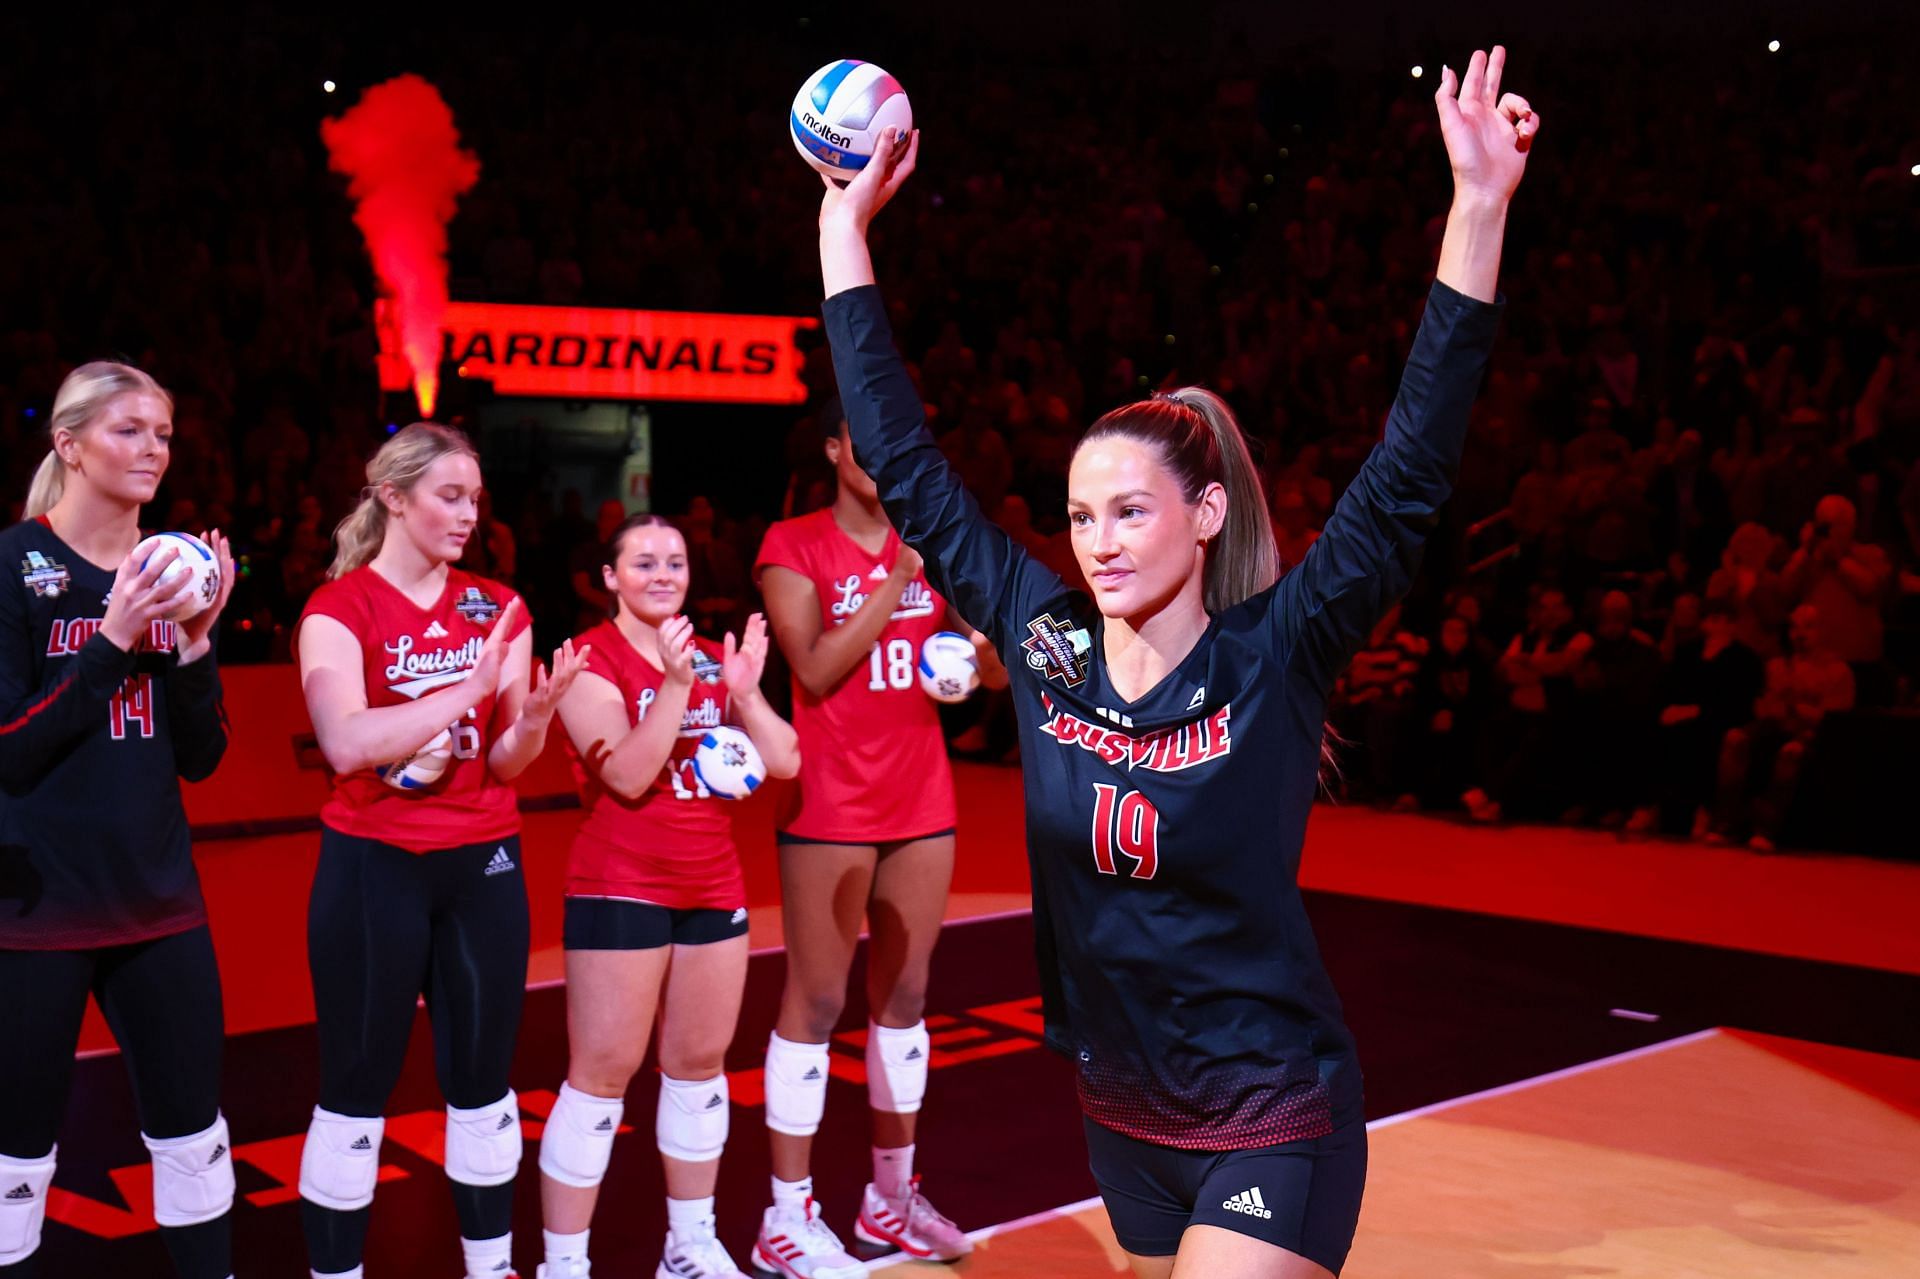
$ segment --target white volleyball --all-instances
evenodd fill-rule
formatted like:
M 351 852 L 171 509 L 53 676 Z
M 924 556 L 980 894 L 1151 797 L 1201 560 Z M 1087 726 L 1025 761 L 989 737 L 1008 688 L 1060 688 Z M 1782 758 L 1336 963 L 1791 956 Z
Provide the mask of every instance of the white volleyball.
M 727 799 L 745 799 L 765 780 L 766 770 L 761 755 L 748 735 L 738 728 L 723 725 L 710 729 L 696 747 L 693 758 L 696 776 L 703 787 L 712 794 Z
M 411 755 L 376 768 L 376 773 L 389 785 L 404 791 L 424 790 L 440 780 L 447 770 L 453 757 L 451 731 L 443 730 Z
M 838 60 L 819 69 L 803 84 L 792 105 L 790 135 L 798 152 L 819 172 L 846 182 L 856 176 L 879 149 L 885 128 L 898 128 L 903 139 L 912 131 L 911 106 L 899 82 L 877 65 L 856 60 Z
M 965 700 L 979 684 L 978 656 L 971 639 L 959 634 L 943 631 L 930 636 L 922 646 L 918 669 L 920 685 L 929 697 L 944 703 L 957 703 Z
M 179 590 L 188 576 L 194 578 L 194 587 L 170 616 L 175 622 L 191 617 L 211 606 L 218 595 L 221 583 L 220 563 L 212 547 L 199 537 L 183 532 L 164 532 L 147 537 L 135 549 L 137 565 L 143 570 L 152 558 L 168 549 L 176 550 L 177 556 L 159 579 L 162 591 Z

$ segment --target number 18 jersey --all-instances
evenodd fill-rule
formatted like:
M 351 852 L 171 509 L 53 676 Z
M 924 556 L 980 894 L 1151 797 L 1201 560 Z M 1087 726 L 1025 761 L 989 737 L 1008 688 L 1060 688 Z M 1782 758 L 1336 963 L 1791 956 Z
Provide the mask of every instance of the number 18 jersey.
M 795 839 L 848 843 L 882 843 L 948 831 L 956 824 L 953 787 L 936 705 L 919 687 L 917 669 L 922 644 L 945 625 L 947 603 L 918 574 L 906 586 L 884 630 L 864 660 L 824 697 L 816 697 L 793 679 L 794 718 L 803 764 L 796 782 L 782 789 L 779 830 Z M 830 508 L 774 524 L 767 532 L 756 561 L 756 576 L 770 565 L 788 569 L 812 581 L 819 597 L 823 631 L 847 622 L 885 580 L 901 548 L 892 531 L 878 556 L 865 551 L 837 525 Z

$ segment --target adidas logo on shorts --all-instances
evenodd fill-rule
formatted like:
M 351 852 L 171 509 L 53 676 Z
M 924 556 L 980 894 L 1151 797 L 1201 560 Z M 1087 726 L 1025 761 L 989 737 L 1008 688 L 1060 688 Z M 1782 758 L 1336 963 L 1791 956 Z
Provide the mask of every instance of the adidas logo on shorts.
M 10 1202 L 30 1201 L 34 1199 L 35 1195 L 30 1185 L 23 1183 L 5 1195 L 6 1200 Z
M 355 1151 L 369 1151 L 373 1148 L 369 1137 L 364 1134 L 355 1139 L 349 1148 Z
M 486 867 L 484 873 L 489 876 L 512 871 L 516 868 L 514 861 L 507 853 L 503 844 L 497 848 L 496 853 Z
M 731 917 L 730 924 L 737 925 L 745 921 L 748 915 L 746 908 L 736 908 Z
M 1224 1209 L 1263 1219 L 1271 1219 L 1272 1213 L 1265 1205 L 1259 1188 L 1255 1187 L 1235 1195 L 1223 1201 Z

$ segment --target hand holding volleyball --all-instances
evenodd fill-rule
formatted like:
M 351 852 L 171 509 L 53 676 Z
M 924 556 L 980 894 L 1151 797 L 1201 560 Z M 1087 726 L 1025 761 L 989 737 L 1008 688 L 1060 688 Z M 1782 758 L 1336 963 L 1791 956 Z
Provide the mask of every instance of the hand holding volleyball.
M 183 661 L 192 661 L 202 653 L 231 595 L 235 580 L 235 564 L 229 541 L 218 529 L 207 531 L 200 540 L 213 554 L 214 589 L 211 601 L 180 620 L 177 649 Z M 204 599 L 206 584 L 203 578 L 195 583 Z
M 843 188 L 823 173 L 822 180 L 826 190 L 822 203 L 820 220 L 823 230 L 831 224 L 843 225 L 864 236 L 873 217 L 890 201 L 916 167 L 920 136 L 918 129 L 907 135 L 890 128 L 884 131 L 878 147 L 870 162 Z
M 1494 45 L 1491 54 L 1477 50 L 1472 55 L 1464 79 L 1457 80 L 1450 67 L 1444 67 L 1435 97 L 1441 128 L 1454 176 L 1457 197 L 1476 196 L 1504 204 L 1512 196 L 1525 170 L 1527 154 L 1539 127 L 1539 117 L 1524 97 L 1500 91 L 1506 58 L 1504 46 Z

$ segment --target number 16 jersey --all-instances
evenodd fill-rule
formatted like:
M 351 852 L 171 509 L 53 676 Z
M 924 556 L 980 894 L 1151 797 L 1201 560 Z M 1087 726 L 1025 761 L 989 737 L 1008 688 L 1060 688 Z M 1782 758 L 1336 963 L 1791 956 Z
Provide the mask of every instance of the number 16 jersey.
M 864 660 L 823 697 L 815 697 L 793 678 L 793 719 L 803 762 L 797 781 L 783 788 L 777 828 L 788 837 L 805 841 L 876 844 L 949 831 L 956 825 L 953 785 L 936 705 L 918 686 L 917 666 L 925 639 L 944 628 L 947 604 L 918 573 L 904 589 L 890 619 Z M 810 579 L 818 594 L 823 632 L 849 621 L 887 577 L 902 547 L 892 530 L 878 556 L 865 551 L 839 527 L 829 508 L 772 525 L 765 537 L 755 564 L 756 577 L 773 565 Z

